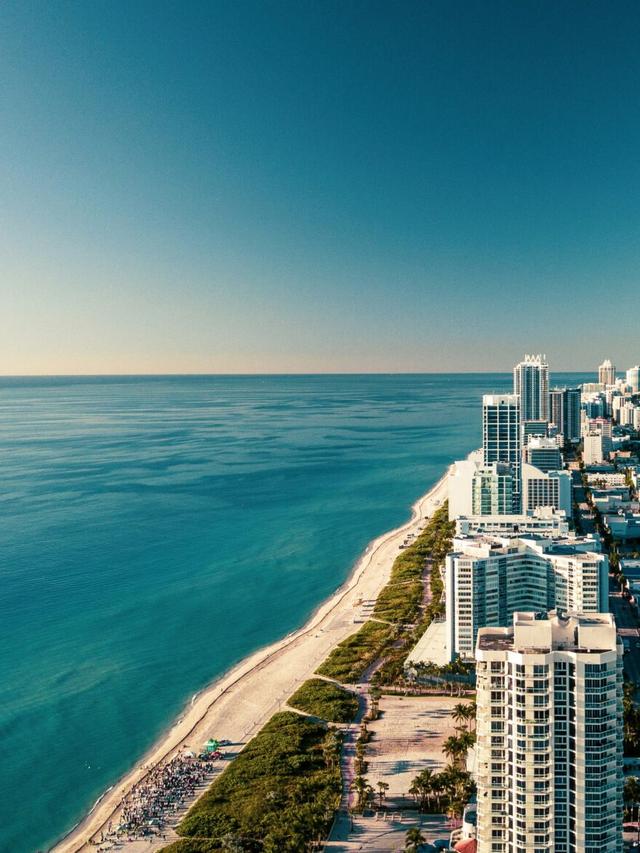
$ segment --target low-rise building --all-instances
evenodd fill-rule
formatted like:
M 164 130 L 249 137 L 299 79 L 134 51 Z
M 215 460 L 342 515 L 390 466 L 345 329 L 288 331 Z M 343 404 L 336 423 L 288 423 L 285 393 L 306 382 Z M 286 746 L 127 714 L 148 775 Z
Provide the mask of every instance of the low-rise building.
M 550 507 L 538 507 L 529 514 L 507 515 L 483 515 L 461 516 L 456 519 L 456 534 L 468 535 L 477 533 L 509 535 L 518 535 L 537 534 L 553 538 L 562 538 L 569 535 L 569 525 L 566 513 Z
M 640 513 L 627 511 L 620 511 L 617 513 L 611 513 L 603 516 L 604 523 L 614 539 L 617 539 L 625 542 L 630 541 L 640 540 Z

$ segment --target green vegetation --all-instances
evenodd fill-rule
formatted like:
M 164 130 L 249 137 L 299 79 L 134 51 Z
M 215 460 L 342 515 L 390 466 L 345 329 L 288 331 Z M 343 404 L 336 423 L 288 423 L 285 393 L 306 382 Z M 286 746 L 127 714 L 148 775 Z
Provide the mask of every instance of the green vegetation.
M 339 764 L 340 736 L 336 731 L 292 712 L 281 712 L 273 717 L 188 812 L 178 828 L 178 833 L 188 838 L 165 848 L 165 853 L 205 853 L 220 849 L 270 853 L 301 853 L 310 849 L 315 841 L 326 836 L 339 802 L 341 787 Z
M 344 723 L 351 722 L 357 714 L 358 708 L 358 700 L 354 694 L 335 684 L 319 679 L 310 679 L 301 686 L 287 702 L 290 706 L 329 722 Z
M 455 530 L 455 523 L 448 520 L 448 504 L 446 501 L 434 514 L 424 530 L 411 548 L 416 548 L 412 560 L 419 554 L 420 565 L 424 566 L 428 558 L 432 559 L 429 577 L 430 600 L 418 622 L 413 629 L 405 632 L 402 641 L 389 650 L 385 660 L 372 679 L 375 685 L 387 685 L 402 684 L 404 680 L 404 662 L 409 651 L 424 633 L 433 620 L 444 615 L 444 603 L 442 599 L 444 588 L 440 570 L 444 563 L 445 556 L 450 550 L 452 537 Z M 406 550 L 399 558 L 406 570 L 405 557 L 410 549 Z
M 435 773 L 428 767 L 415 777 L 409 790 L 410 794 L 414 799 L 420 811 L 438 814 L 446 813 L 454 819 L 461 817 L 466 804 L 475 791 L 475 785 L 470 774 L 454 765 L 449 765 L 439 773 Z
M 446 501 L 434 514 L 419 537 L 395 559 L 390 580 L 377 599 L 373 617 L 384 619 L 385 623 L 370 620 L 357 632 L 338 645 L 318 669 L 317 673 L 347 683 L 355 683 L 369 666 L 383 655 L 385 659 L 371 681 L 377 685 L 402 683 L 404 674 L 403 665 L 408 650 L 420 637 L 434 618 L 444 614 L 444 604 L 442 600 L 443 584 L 439 570 L 450 547 L 455 525 L 448 520 L 448 505 Z M 406 625 L 418 617 L 423 594 L 422 575 L 428 559 L 431 559 L 430 583 L 431 599 L 417 625 Z
M 634 701 L 634 694 L 636 689 L 636 685 L 630 682 L 625 682 L 624 687 L 623 700 L 624 754 L 630 756 L 637 756 L 640 752 L 640 710 Z
M 376 661 L 393 637 L 395 633 L 393 627 L 381 622 L 370 620 L 363 625 L 361 629 L 340 643 L 330 654 L 317 670 L 317 673 L 345 683 L 355 683 L 370 665 Z
M 434 514 L 421 534 L 395 560 L 389 581 L 378 597 L 374 610 L 374 616 L 399 624 L 413 623 L 418 616 L 423 595 L 423 586 L 422 577 L 428 560 L 433 561 L 430 581 L 432 597 L 437 599 L 436 605 L 429 610 L 431 618 L 441 611 L 435 607 L 440 601 L 442 593 L 442 583 L 438 569 L 442 564 L 449 549 L 455 525 L 448 520 L 448 505 L 446 501 Z
M 426 840 L 418 827 L 412 827 L 407 832 L 405 836 L 405 850 L 408 853 L 417 853 Z
M 634 812 L 640 800 L 640 782 L 637 777 L 632 776 L 625 777 L 623 798 L 625 811 L 624 816 L 625 820 L 632 820 L 634 816 Z
M 391 580 L 384 588 L 379 595 L 373 612 L 375 617 L 400 624 L 413 622 L 418 615 L 423 593 L 423 585 L 421 580 L 409 581 L 396 581 L 392 573 Z M 419 566 L 422 571 L 422 559 Z

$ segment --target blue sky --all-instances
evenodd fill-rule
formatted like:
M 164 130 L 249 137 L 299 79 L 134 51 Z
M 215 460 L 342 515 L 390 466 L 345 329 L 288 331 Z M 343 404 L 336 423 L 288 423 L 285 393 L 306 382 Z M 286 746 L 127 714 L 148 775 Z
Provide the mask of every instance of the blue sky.
M 252 2 L 4 2 L 0 8 L 0 373 L 405 371 L 506 369 L 526 351 L 546 351 L 554 369 L 586 369 L 610 356 L 621 368 L 640 361 L 640 53 L 640 7 L 634 3 L 506 2 Z

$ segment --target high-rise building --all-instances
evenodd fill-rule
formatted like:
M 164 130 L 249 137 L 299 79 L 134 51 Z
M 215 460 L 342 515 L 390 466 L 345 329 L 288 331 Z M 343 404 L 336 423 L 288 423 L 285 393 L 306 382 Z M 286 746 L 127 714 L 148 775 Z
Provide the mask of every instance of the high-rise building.
M 615 621 L 610 613 L 579 615 L 515 613 L 512 627 L 485 627 L 478 632 L 476 652 L 477 690 L 477 837 L 479 853 L 622 853 L 621 821 L 623 784 L 622 749 L 622 645 L 617 639 Z
M 576 443 L 580 441 L 581 429 L 581 388 L 564 388 L 562 389 L 552 389 L 549 394 L 550 408 L 550 421 L 555 424 L 566 443 Z
M 502 462 L 509 463 L 512 467 L 514 475 L 513 482 L 513 492 L 514 512 L 519 511 L 520 501 L 520 476 L 521 454 L 520 417 L 520 399 L 518 395 L 483 395 L 483 461 L 485 465 L 495 462 Z
M 559 541 L 537 534 L 514 536 L 491 534 L 455 536 L 451 553 L 447 555 L 445 564 L 447 647 L 452 658 L 457 654 L 465 658 L 473 657 L 478 629 L 489 626 L 499 627 L 510 624 L 514 613 L 521 610 L 545 611 L 552 609 L 598 612 L 608 609 L 608 557 L 599 552 L 599 542 L 590 536 Z
M 640 393 L 640 366 L 637 365 L 627 370 L 626 375 L 626 383 L 631 389 L 633 393 Z
M 545 355 L 525 355 L 525 359 L 514 367 L 514 394 L 520 395 L 521 421 L 537 420 L 549 421 L 549 403 L 548 399 L 549 385 L 548 377 L 549 371 Z
M 545 472 L 562 470 L 563 466 L 562 456 L 556 440 L 543 437 L 532 437 L 524 449 L 526 461 L 531 465 Z
M 472 515 L 509 515 L 513 513 L 513 489 L 514 473 L 512 467 L 507 463 L 495 462 L 478 468 L 473 477 L 472 492 Z
M 607 386 L 614 385 L 616 368 L 609 359 L 605 359 L 598 369 L 598 383 Z

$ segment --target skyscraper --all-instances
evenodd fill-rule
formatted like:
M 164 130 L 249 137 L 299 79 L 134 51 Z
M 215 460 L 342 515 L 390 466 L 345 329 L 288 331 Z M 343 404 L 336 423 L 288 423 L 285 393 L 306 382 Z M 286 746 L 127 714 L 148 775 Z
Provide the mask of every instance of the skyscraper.
M 486 466 L 494 462 L 505 462 L 511 464 L 513 471 L 513 495 L 514 513 L 519 510 L 520 500 L 521 437 L 520 432 L 520 401 L 518 395 L 483 395 L 483 461 Z
M 514 367 L 514 394 L 520 395 L 521 421 L 537 420 L 549 421 L 549 404 L 548 399 L 549 383 L 548 378 L 549 370 L 545 355 L 525 355 L 525 359 Z
M 561 389 L 552 389 L 549 394 L 550 408 L 550 421 L 555 424 L 567 443 L 580 441 L 581 433 L 581 388 L 563 388 Z
M 616 368 L 609 359 L 605 359 L 598 369 L 598 382 L 603 385 L 606 386 L 614 385 Z
M 638 393 L 640 390 L 640 366 L 636 366 L 631 368 L 627 370 L 626 375 L 626 381 L 627 385 L 631 387 L 633 393 Z
M 615 623 L 612 614 L 566 615 L 515 612 L 512 627 L 479 629 L 476 648 L 477 688 L 477 720 L 478 850 L 484 853 L 622 853 L 621 821 L 623 780 L 622 757 L 622 647 L 617 640 Z

